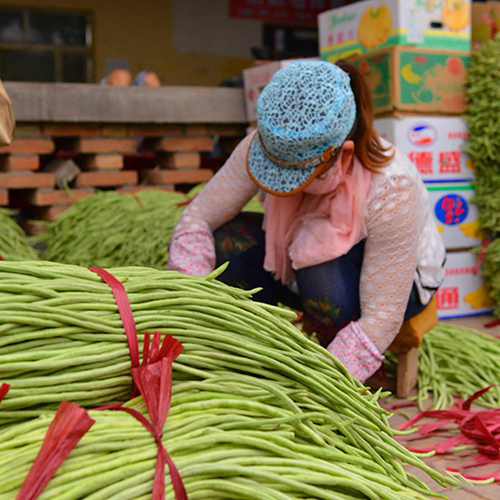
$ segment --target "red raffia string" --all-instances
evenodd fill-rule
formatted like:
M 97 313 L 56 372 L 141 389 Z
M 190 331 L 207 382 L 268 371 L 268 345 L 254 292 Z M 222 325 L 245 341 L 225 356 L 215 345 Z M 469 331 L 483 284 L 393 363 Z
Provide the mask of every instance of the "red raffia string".
M 3 261 L 4 260 L 2 256 L 0 254 L 0 261 Z
M 10 388 L 10 385 L 5 383 L 3 383 L 0 387 L 0 402 L 4 399 Z
M 456 424 L 460 431 L 460 435 L 449 438 L 435 445 L 424 448 L 407 447 L 411 452 L 423 453 L 434 451 L 438 454 L 446 454 L 456 447 L 466 445 L 474 446 L 477 454 L 470 463 L 464 464 L 457 467 L 447 467 L 448 471 L 459 472 L 466 478 L 476 480 L 484 480 L 492 478 L 500 482 L 500 471 L 479 476 L 475 476 L 462 472 L 462 470 L 482 465 L 500 462 L 500 409 L 497 409 L 475 412 L 470 409 L 473 402 L 487 392 L 494 385 L 491 385 L 475 393 L 464 402 L 460 400 L 449 410 L 424 411 L 414 417 L 401 426 L 398 430 L 405 430 L 415 426 L 415 424 L 425 418 L 436 418 L 438 422 L 423 424 L 419 426 L 417 435 L 397 437 L 400 441 L 411 441 L 431 436 L 437 431 L 443 431 L 451 425 Z
M 122 283 L 109 272 L 100 268 L 89 268 L 89 270 L 95 273 L 102 278 L 105 283 L 109 285 L 116 301 L 125 332 L 130 353 L 132 369 L 138 367 L 140 363 L 139 358 L 139 347 L 136 327 L 130 303 L 125 289 Z M 131 397 L 135 397 L 138 393 L 134 387 Z
M 490 240 L 485 240 L 482 242 L 480 251 L 478 257 L 477 261 L 472 271 L 473 274 L 477 274 L 479 271 L 485 259 L 486 255 L 486 251 L 489 246 L 492 242 L 491 238 Z
M 151 421 L 147 420 L 143 415 L 134 409 L 117 406 L 99 408 L 126 412 L 138 420 L 150 432 L 158 446 L 157 460 L 153 490 L 152 500 L 165 500 L 165 464 L 168 464 L 169 472 L 175 495 L 176 500 L 187 500 L 187 494 L 180 473 L 164 447 L 162 440 L 162 431 L 170 408 L 172 392 L 172 366 L 173 362 L 183 350 L 182 344 L 169 335 L 165 336 L 163 343 L 160 349 L 161 333 L 156 331 L 150 349 L 148 333 L 145 337 L 144 346 L 143 365 L 131 370 L 134 381 L 146 405 Z
M 74 403 L 62 402 L 59 407 L 55 416 L 49 427 L 39 452 L 29 471 L 15 500 L 34 500 L 39 496 L 58 469 L 88 430 L 96 422 L 90 418 L 86 410 Z

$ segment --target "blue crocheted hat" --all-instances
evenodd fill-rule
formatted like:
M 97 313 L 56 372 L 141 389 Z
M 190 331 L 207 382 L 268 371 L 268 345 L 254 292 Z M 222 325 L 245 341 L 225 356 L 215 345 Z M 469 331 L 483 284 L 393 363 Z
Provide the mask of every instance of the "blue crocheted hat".
M 260 95 L 257 106 L 258 124 L 258 131 L 251 143 L 247 158 L 247 169 L 250 176 L 261 189 L 272 194 L 282 196 L 292 195 L 306 187 L 322 170 L 322 166 L 342 145 L 354 125 L 356 114 L 355 99 L 351 88 L 349 75 L 337 66 L 326 61 L 297 61 L 276 73 Z

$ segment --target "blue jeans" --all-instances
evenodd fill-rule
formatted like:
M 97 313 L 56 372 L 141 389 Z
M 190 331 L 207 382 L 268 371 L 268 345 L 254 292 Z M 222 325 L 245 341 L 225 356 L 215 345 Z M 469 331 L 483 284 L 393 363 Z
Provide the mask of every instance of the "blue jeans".
M 219 278 L 224 283 L 246 289 L 259 287 L 263 289 L 254 295 L 255 300 L 275 305 L 281 303 L 303 313 L 316 333 L 320 344 L 326 347 L 333 339 L 339 330 L 352 321 L 358 320 L 361 314 L 359 290 L 364 251 L 364 240 L 353 247 L 348 253 L 328 262 L 308 267 L 295 271 L 299 294 L 293 292 L 279 281 L 275 280 L 272 274 L 263 268 L 265 253 L 265 233 L 262 229 L 262 214 L 243 213 L 214 232 L 216 247 L 216 264 L 220 265 L 229 260 L 229 266 Z M 426 305 L 420 302 L 415 283 L 410 294 L 404 320 L 408 319 L 423 311 Z

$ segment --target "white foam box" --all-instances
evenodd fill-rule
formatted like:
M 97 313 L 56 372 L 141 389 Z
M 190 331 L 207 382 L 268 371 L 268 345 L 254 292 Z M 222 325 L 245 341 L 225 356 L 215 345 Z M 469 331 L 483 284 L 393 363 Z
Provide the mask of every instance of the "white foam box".
M 393 144 L 402 152 L 408 156 L 418 169 L 424 181 L 438 181 L 442 182 L 457 181 L 473 181 L 474 173 L 469 156 L 464 152 L 469 138 L 467 123 L 459 116 L 434 116 L 418 115 L 416 116 L 398 116 L 374 119 L 374 125 L 379 135 Z
M 448 0 L 365 0 L 320 13 L 318 17 L 319 43 L 321 59 L 334 62 L 340 58 L 363 54 L 370 51 L 397 45 L 408 45 L 419 48 L 464 51 L 471 51 L 471 0 L 455 2 Z
M 444 282 L 438 290 L 436 294 L 439 319 L 464 317 L 491 314 L 494 304 L 488 293 L 484 279 L 476 269 L 478 255 L 469 251 L 461 252 L 448 252 L 446 258 Z
M 470 200 L 475 194 L 473 186 L 469 183 L 441 183 L 437 184 L 425 184 L 429 195 L 431 210 L 435 218 L 436 223 L 443 239 L 446 249 L 465 249 L 479 246 L 484 239 L 484 235 L 479 228 L 479 211 L 477 205 Z
M 287 60 L 275 61 L 271 62 L 259 63 L 254 66 L 243 70 L 243 74 L 245 97 L 245 102 L 247 114 L 247 119 L 251 122 L 257 121 L 257 105 L 258 99 L 263 89 L 269 82 L 274 74 L 281 69 L 286 67 L 299 59 L 289 59 Z M 299 60 L 319 60 L 319 58 L 305 58 Z

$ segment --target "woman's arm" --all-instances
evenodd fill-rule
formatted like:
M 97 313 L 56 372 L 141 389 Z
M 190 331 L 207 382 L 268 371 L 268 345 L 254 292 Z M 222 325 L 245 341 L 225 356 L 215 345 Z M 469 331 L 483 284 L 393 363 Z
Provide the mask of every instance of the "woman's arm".
M 414 279 L 417 260 L 417 251 L 419 228 L 419 211 L 417 191 L 414 179 L 400 176 L 385 181 L 370 200 L 367 210 L 367 236 L 360 282 L 360 294 L 361 316 L 359 320 L 350 324 L 338 333 L 328 349 L 347 366 L 351 374 L 364 381 L 380 367 L 383 359 L 383 354 L 398 333 L 403 321 Z
M 224 165 L 187 207 L 174 231 L 169 247 L 169 258 L 168 269 L 178 271 L 184 274 L 203 276 L 210 273 L 215 267 L 215 253 L 213 233 L 216 229 L 239 214 L 241 210 L 245 205 L 258 191 L 257 187 L 249 177 L 246 170 L 246 157 L 249 146 L 254 134 L 253 132 L 240 142 Z

